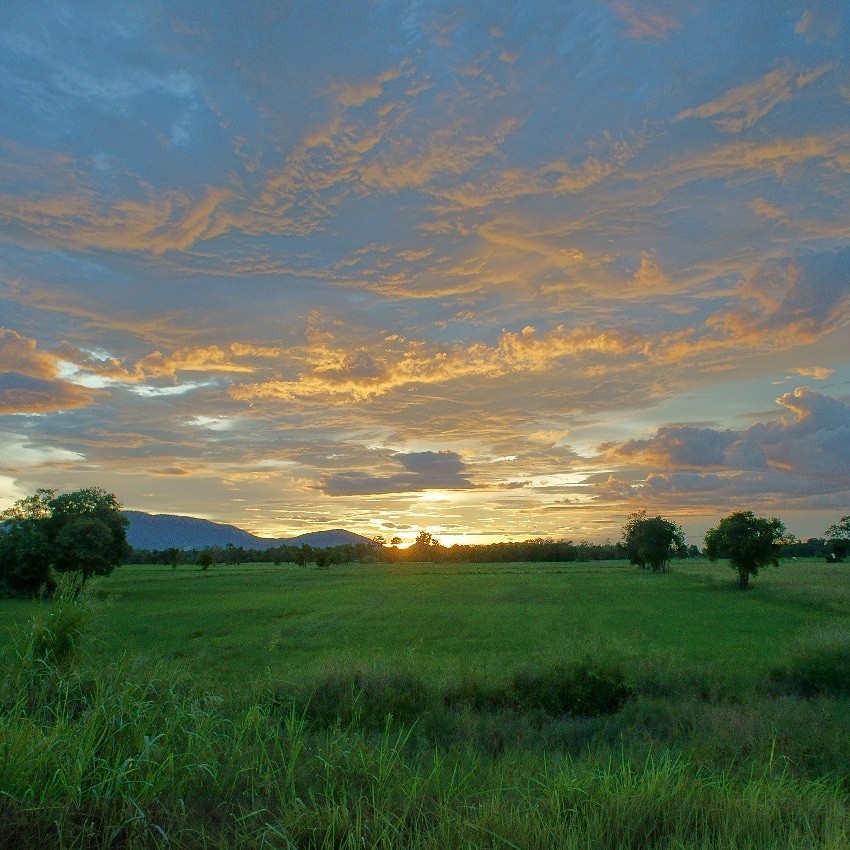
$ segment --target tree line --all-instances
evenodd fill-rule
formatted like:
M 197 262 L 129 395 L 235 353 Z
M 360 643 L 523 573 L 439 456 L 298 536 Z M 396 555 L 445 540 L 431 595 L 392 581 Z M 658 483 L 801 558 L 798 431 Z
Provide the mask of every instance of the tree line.
M 487 544 L 443 546 L 430 532 L 422 531 L 412 545 L 401 550 L 398 537 L 387 543 L 381 536 L 370 542 L 325 548 L 283 545 L 259 551 L 231 545 L 188 551 L 172 547 L 159 550 L 141 550 L 128 547 L 126 536 L 128 522 L 115 495 L 96 487 L 60 494 L 51 489 L 40 489 L 0 514 L 0 595 L 31 595 L 42 589 L 50 591 L 62 572 L 78 572 L 84 581 L 93 575 L 107 575 L 120 563 L 194 564 L 205 570 L 213 564 L 237 564 L 252 562 L 314 564 L 321 569 L 336 564 L 380 562 L 500 563 L 519 562 L 567 562 L 626 559 L 640 568 L 665 573 L 672 559 L 705 554 L 710 560 L 726 559 L 738 574 L 739 586 L 745 588 L 761 568 L 783 557 L 823 556 L 836 563 L 850 555 L 850 514 L 828 527 L 823 538 L 814 538 L 802 543 L 789 534 L 780 519 L 758 517 L 751 511 L 737 511 L 726 517 L 705 535 L 703 552 L 695 545 L 687 546 L 681 526 L 659 516 L 649 517 L 644 509 L 627 516 L 620 541 L 599 544 L 542 538 Z

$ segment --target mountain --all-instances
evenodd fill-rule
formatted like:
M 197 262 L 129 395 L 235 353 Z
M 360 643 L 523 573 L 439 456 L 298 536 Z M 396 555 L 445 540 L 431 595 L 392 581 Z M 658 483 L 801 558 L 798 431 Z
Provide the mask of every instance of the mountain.
M 127 510 L 123 512 L 128 519 L 127 540 L 132 547 L 139 549 L 161 550 L 174 547 L 180 549 L 203 549 L 209 547 L 225 547 L 229 544 L 238 547 L 263 550 L 282 545 L 308 545 L 314 548 L 326 548 L 341 545 L 371 543 L 368 538 L 343 529 L 336 529 L 306 533 L 292 538 L 262 538 L 231 525 L 192 517 L 166 514 L 151 514 L 139 511 Z

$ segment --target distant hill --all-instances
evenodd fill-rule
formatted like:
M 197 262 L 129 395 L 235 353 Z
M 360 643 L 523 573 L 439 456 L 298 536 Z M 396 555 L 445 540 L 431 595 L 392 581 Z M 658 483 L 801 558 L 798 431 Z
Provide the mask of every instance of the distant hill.
M 368 538 L 343 529 L 336 529 L 306 533 L 292 538 L 267 538 L 259 537 L 232 525 L 192 517 L 166 514 L 150 514 L 146 512 L 127 510 L 125 514 L 129 520 L 127 540 L 132 547 L 139 549 L 160 550 L 174 547 L 180 549 L 202 549 L 215 546 L 224 547 L 230 544 L 236 547 L 263 550 L 282 545 L 308 545 L 314 548 L 327 548 L 341 545 L 371 543 Z

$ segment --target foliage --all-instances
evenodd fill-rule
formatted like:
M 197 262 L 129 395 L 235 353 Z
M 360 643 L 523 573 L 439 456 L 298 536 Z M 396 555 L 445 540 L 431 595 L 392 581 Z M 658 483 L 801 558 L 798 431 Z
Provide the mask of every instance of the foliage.
M 352 673 L 330 674 L 322 678 L 307 696 L 304 707 L 299 706 L 299 712 L 326 727 L 338 722 L 358 728 L 378 730 L 385 728 L 388 716 L 403 723 L 413 723 L 427 711 L 433 701 L 433 696 L 420 677 L 406 671 L 393 671 L 382 673 L 358 671 Z
M 645 509 L 630 515 L 622 531 L 622 545 L 630 562 L 644 569 L 650 569 L 655 572 L 667 572 L 670 558 L 677 555 L 684 558 L 687 554 L 686 543 L 683 530 L 675 524 L 659 516 L 648 518 Z
M 41 588 L 54 586 L 53 573 L 80 572 L 83 582 L 93 575 L 107 575 L 119 564 L 128 550 L 126 539 L 127 519 L 114 495 L 99 488 L 88 488 L 59 495 L 53 489 L 39 489 L 34 495 L 18 501 L 0 516 L 5 533 L 0 534 L 0 580 L 12 593 L 33 594 Z
M 833 628 L 823 631 L 818 631 L 795 646 L 783 663 L 773 668 L 769 675 L 770 686 L 774 689 L 778 687 L 780 691 L 804 698 L 824 697 L 845 698 L 850 697 L 850 634 L 846 628 Z
M 387 547 L 373 541 L 315 549 L 307 544 L 300 546 L 284 544 L 260 550 L 240 546 L 208 547 L 213 562 L 231 565 L 254 563 L 294 563 L 304 567 L 321 559 L 325 564 L 369 564 L 381 561 L 392 563 L 426 562 L 491 564 L 496 563 L 563 563 L 616 560 L 625 558 L 622 547 L 609 541 L 603 543 L 579 542 L 538 537 L 526 540 L 485 544 L 455 544 L 449 547 L 434 544 L 434 538 L 430 535 L 423 540 L 405 549 L 398 548 L 403 541 L 399 536 L 391 538 Z M 127 563 L 152 564 L 172 564 L 168 549 L 158 550 L 133 549 L 127 557 Z M 186 563 L 197 563 L 198 550 L 191 550 L 185 554 Z M 698 556 L 700 551 L 692 549 L 689 555 Z M 320 556 L 319 552 L 326 552 L 327 558 Z
M 196 564 L 201 567 L 202 570 L 208 570 L 210 566 L 215 562 L 211 551 L 207 549 L 199 553 L 196 559 Z
M 748 589 L 750 575 L 757 575 L 759 569 L 769 564 L 778 566 L 778 546 L 784 542 L 786 534 L 785 525 L 777 518 L 757 518 L 752 511 L 741 511 L 733 513 L 721 521 L 718 526 L 708 531 L 705 537 L 705 549 L 707 557 L 712 561 L 727 557 L 730 566 L 738 572 L 740 589 Z
M 414 543 L 406 550 L 405 554 L 409 560 L 427 562 L 440 561 L 444 559 L 445 548 L 440 543 L 431 533 L 423 530 L 418 535 Z
M 850 515 L 841 517 L 840 521 L 829 526 L 825 534 L 830 543 L 834 561 L 841 561 L 850 554 Z

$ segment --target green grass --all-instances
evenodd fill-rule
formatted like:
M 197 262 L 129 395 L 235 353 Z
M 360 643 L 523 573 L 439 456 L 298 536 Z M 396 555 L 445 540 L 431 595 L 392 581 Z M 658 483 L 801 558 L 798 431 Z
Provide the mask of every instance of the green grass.
M 587 564 L 452 566 L 354 566 L 321 571 L 288 565 L 217 566 L 211 569 L 123 566 L 100 586 L 110 599 L 98 618 L 99 658 L 115 660 L 126 652 L 156 660 L 174 660 L 220 684 L 248 676 L 297 681 L 329 669 L 389 667 L 415 669 L 430 679 L 447 680 L 469 671 L 496 678 L 519 667 L 548 665 L 603 652 L 622 660 L 655 658 L 711 668 L 734 677 L 756 678 L 806 634 L 850 615 L 850 583 L 836 567 L 812 562 L 783 562 L 781 569 L 762 573 L 749 593 L 735 593 L 733 571 L 700 560 L 680 562 L 669 576 L 645 573 L 617 562 Z M 26 617 L 29 607 L 19 602 L 0 605 L 0 625 Z
M 676 563 L 670 575 L 652 575 L 618 563 L 592 564 L 303 568 L 263 565 L 211 568 L 124 567 L 89 589 L 93 602 L 0 603 L 3 638 L 0 681 L 0 847 L 607 848 L 837 848 L 850 847 L 850 571 L 816 562 L 788 562 L 759 576 L 750 592 L 738 592 L 731 569 L 695 560 Z

